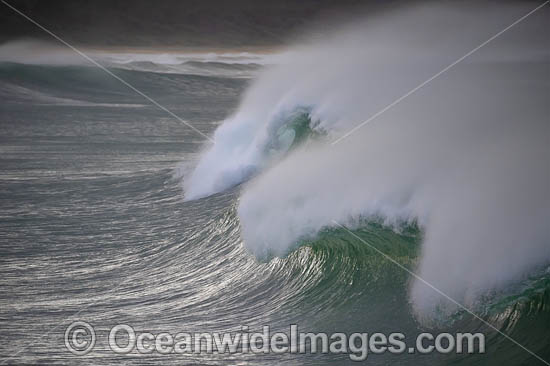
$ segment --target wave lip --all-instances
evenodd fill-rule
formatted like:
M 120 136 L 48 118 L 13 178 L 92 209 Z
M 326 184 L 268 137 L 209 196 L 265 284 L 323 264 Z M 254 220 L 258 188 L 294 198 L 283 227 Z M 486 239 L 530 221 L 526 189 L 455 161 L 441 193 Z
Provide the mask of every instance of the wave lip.
M 316 124 L 311 120 L 310 109 L 303 107 L 297 107 L 289 111 L 280 112 L 269 118 L 263 123 L 255 123 L 256 119 L 249 119 L 244 124 L 241 113 L 224 122 L 214 135 L 214 145 L 207 150 L 197 165 L 193 167 L 185 166 L 184 170 L 188 169 L 188 179 L 184 180 L 185 195 L 187 200 L 201 198 L 227 189 L 243 182 L 274 164 L 306 141 L 319 137 L 321 133 L 315 130 Z

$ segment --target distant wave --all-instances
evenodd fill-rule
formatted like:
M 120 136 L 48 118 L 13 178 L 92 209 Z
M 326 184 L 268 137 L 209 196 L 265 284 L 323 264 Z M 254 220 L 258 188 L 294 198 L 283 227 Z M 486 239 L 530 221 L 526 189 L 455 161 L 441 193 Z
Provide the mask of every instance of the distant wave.
M 91 107 L 103 107 L 126 108 L 136 108 L 142 107 L 146 106 L 142 104 L 122 103 L 101 103 L 75 99 L 58 97 L 34 90 L 21 86 L 8 83 L 0 83 L 0 96 L 6 102 L 10 103 L 26 104 L 30 103 L 38 105 L 68 106 Z
M 275 53 L 271 54 L 263 53 L 238 52 L 232 53 L 225 52 L 215 53 L 211 52 L 201 53 L 115 53 L 99 52 L 94 54 L 107 65 L 112 67 L 136 70 L 169 73 L 175 73 L 195 75 L 230 77 L 242 77 L 246 78 L 255 76 L 262 67 L 275 64 L 279 61 L 282 56 Z
M 264 66 L 276 63 L 280 55 L 274 54 L 265 54 L 245 52 L 224 52 L 216 53 L 212 52 L 198 53 L 168 53 L 150 52 L 146 53 L 132 52 L 119 52 L 88 50 L 82 50 L 88 55 L 105 67 L 152 72 L 242 78 L 248 78 L 256 75 L 259 69 Z M 59 66 L 95 66 L 73 51 L 57 44 L 48 42 L 31 40 L 21 40 L 13 41 L 0 45 L 0 62 L 9 62 L 23 64 Z
M 175 64 L 158 64 L 151 61 L 131 61 L 122 63 L 114 62 L 105 64 L 111 67 L 131 70 L 164 73 L 170 73 L 207 76 L 216 76 L 238 78 L 248 78 L 254 76 L 258 70 L 262 67 L 262 65 L 253 63 L 248 64 L 236 63 L 209 62 L 195 61 L 186 61 Z
M 0 93 L 4 102 L 20 104 L 28 103 L 50 106 L 111 107 L 129 108 L 144 107 L 150 105 L 141 103 L 142 99 L 117 80 L 95 66 L 83 65 L 35 64 L 26 64 L 0 61 Z M 242 81 L 232 78 L 226 78 L 218 76 L 209 76 L 163 73 L 122 69 L 116 69 L 115 73 L 135 87 L 158 98 L 169 98 L 177 101 L 177 95 L 184 95 L 205 96 L 218 94 L 220 88 L 233 88 Z

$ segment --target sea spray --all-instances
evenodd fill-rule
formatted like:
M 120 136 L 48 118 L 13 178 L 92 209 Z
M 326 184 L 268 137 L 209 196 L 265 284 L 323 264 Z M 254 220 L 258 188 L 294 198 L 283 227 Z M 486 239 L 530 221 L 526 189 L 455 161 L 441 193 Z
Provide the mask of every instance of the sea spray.
M 291 49 L 279 66 L 267 69 L 250 88 L 237 112 L 221 125 L 214 135 L 216 143 L 205 152 L 191 175 L 184 180 L 187 198 L 196 198 L 216 192 L 255 176 L 244 188 L 238 209 L 245 246 L 260 256 L 269 253 L 284 255 L 302 238 L 314 237 L 322 228 L 340 223 L 344 225 L 361 216 L 384 216 L 388 223 L 397 220 L 418 220 L 425 233 L 419 266 L 416 270 L 421 277 L 460 303 L 471 306 L 483 292 L 518 278 L 533 266 L 550 261 L 550 231 L 547 224 L 550 213 L 550 159 L 547 93 L 549 86 L 545 71 L 549 62 L 544 52 L 544 19 L 535 16 L 524 25 L 505 34 L 336 145 L 321 141 L 302 149 L 297 148 L 276 164 L 265 165 L 263 151 L 269 140 L 268 132 L 277 115 L 303 105 L 311 106 L 310 117 L 333 141 L 426 80 L 511 23 L 528 10 L 522 6 L 500 7 L 496 18 L 494 8 L 481 6 L 474 12 L 447 6 L 430 5 L 389 14 L 375 21 L 359 21 L 343 29 L 332 38 Z M 420 281 L 414 281 L 410 291 L 413 306 L 421 318 L 438 308 L 454 311 L 457 307 Z

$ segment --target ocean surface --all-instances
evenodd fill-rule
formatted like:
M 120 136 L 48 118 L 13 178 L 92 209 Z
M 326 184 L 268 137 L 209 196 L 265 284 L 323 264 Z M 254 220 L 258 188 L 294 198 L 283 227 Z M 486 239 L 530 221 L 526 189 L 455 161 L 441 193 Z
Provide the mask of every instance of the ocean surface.
M 484 293 L 468 304 L 484 321 L 459 308 L 431 312 L 430 321 L 419 315 L 417 298 L 410 296 L 414 278 L 372 248 L 382 251 L 413 272 L 420 267 L 424 240 L 432 237 L 421 219 L 387 223 L 384 209 L 369 210 L 353 219 L 352 234 L 336 225 L 311 226 L 306 236 L 286 228 L 291 225 L 268 216 L 266 220 L 280 224 L 270 236 L 286 244 L 261 243 L 262 237 L 251 226 L 268 224 L 260 219 L 270 208 L 285 216 L 276 199 L 280 185 L 272 188 L 275 199 L 270 205 L 257 203 L 269 185 L 248 186 L 272 160 L 278 162 L 293 151 L 298 135 L 309 134 L 321 140 L 331 133 L 310 103 L 269 115 L 277 127 L 256 140 L 255 148 L 269 136 L 278 136 L 262 151 L 264 164 L 251 158 L 236 169 L 211 167 L 210 155 L 218 163 L 233 153 L 249 156 L 252 148 L 239 146 L 221 151 L 196 132 L 93 65 L 43 61 L 30 63 L 14 60 L 0 62 L 0 357 L 3 364 L 278 365 L 354 365 L 347 354 L 138 354 L 117 355 L 107 345 L 108 330 L 118 324 L 128 324 L 140 332 L 239 332 L 244 325 L 257 332 L 269 324 L 272 332 L 285 331 L 294 323 L 304 332 L 404 332 L 409 347 L 420 332 L 483 332 L 486 337 L 486 354 L 369 354 L 365 363 L 376 365 L 533 365 L 544 364 L 485 324 L 484 320 L 545 360 L 550 360 L 550 272 L 545 264 L 532 266 L 528 274 Z M 247 54 L 176 56 L 124 53 L 104 55 L 101 61 L 109 70 L 208 136 L 215 136 L 216 146 L 222 146 L 229 138 L 248 136 L 241 124 L 232 130 L 215 130 L 226 120 L 238 118 L 241 106 L 262 97 L 252 85 L 274 56 Z M 78 319 L 94 325 L 98 339 L 93 351 L 83 356 L 72 355 L 64 345 L 65 328 Z M 531 62 L 531 70 L 547 70 L 547 62 Z M 212 168 L 219 176 L 201 176 L 201 166 Z M 547 80 L 538 84 L 540 101 L 548 90 Z M 518 65 L 501 65 L 500 72 L 513 74 Z M 287 181 L 291 189 L 300 190 L 301 182 Z M 441 266 L 440 277 L 451 276 L 451 270 Z M 498 73 L 488 83 L 499 88 Z

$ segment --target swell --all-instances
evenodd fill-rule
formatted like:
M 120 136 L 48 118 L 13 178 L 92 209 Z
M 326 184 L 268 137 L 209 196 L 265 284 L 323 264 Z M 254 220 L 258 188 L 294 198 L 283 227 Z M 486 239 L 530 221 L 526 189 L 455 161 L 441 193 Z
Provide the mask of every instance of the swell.
M 231 78 L 249 78 L 255 75 L 262 65 L 254 63 L 228 63 L 216 61 L 183 61 L 172 64 L 160 63 L 156 63 L 152 61 L 132 61 L 121 63 L 111 63 L 111 67 L 122 69 L 141 71 L 146 71 L 160 73 L 212 76 Z
M 144 106 L 142 98 L 120 82 L 100 69 L 94 66 L 72 65 L 37 65 L 8 62 L 0 62 L 0 91 L 7 102 L 32 102 L 46 104 L 82 106 L 107 106 L 112 105 L 126 107 L 137 107 Z M 113 68 L 109 70 L 137 89 L 155 98 L 173 99 L 175 95 L 190 95 L 197 98 L 228 94 L 232 94 L 234 89 L 241 87 L 242 82 L 237 79 L 215 76 L 175 74 L 169 74 L 147 71 L 141 71 Z

